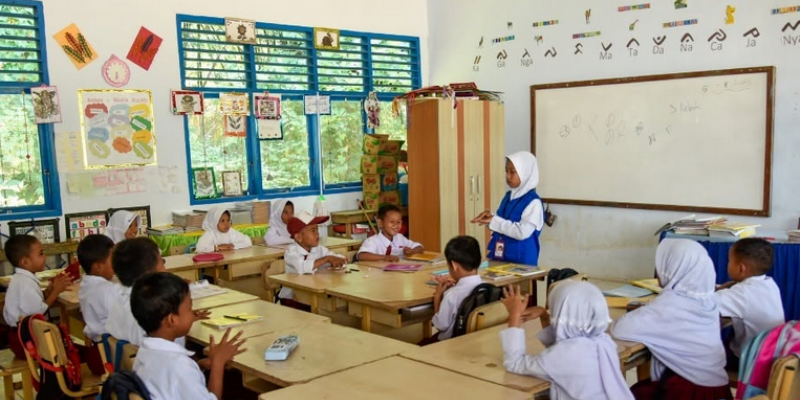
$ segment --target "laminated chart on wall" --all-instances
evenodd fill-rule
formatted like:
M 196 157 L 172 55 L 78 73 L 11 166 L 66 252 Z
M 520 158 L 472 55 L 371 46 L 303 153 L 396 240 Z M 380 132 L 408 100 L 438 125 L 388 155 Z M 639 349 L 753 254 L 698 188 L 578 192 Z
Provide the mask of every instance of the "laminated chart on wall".
M 156 163 L 156 155 L 153 114 L 151 92 L 147 90 L 79 90 L 79 104 L 84 150 L 85 164 L 87 169 L 137 165 L 151 165 Z
M 132 168 L 114 169 L 98 171 L 91 171 L 66 174 L 67 195 L 80 198 L 103 197 L 136 193 L 143 193 L 147 192 L 147 181 L 143 167 Z

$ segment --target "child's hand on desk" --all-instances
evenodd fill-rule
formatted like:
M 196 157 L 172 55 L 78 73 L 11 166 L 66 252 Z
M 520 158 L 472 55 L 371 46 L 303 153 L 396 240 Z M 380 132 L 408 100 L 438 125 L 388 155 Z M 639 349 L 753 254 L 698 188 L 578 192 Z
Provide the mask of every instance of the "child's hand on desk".
M 219 343 L 215 342 L 214 334 L 210 336 L 208 356 L 209 354 L 210 364 L 223 366 L 237 355 L 246 351 L 246 348 L 240 348 L 245 343 L 246 339 L 239 339 L 244 331 L 239 331 L 233 338 L 229 338 L 232 329 L 228 328 Z
M 204 309 L 205 310 L 200 310 L 194 311 L 194 321 L 202 320 L 206 320 L 210 318 L 211 312 L 210 310 Z
M 423 247 L 418 247 L 414 248 L 405 248 L 404 251 L 404 255 L 409 256 L 415 254 L 423 253 Z
M 527 302 L 526 303 L 527 296 L 521 294 L 520 286 L 516 285 L 503 287 L 503 298 L 500 300 L 507 309 L 509 316 L 508 323 L 510 327 L 519 327 L 523 320 L 522 316 L 525 311 Z
M 330 263 L 330 267 L 333 269 L 338 270 L 343 268 L 347 261 L 343 258 L 335 256 L 327 256 L 327 262 Z
M 390 262 L 395 262 L 399 261 L 399 257 L 391 255 L 385 255 L 383 261 Z
M 234 250 L 234 245 L 232 244 L 223 244 L 215 246 L 215 251 L 229 251 Z

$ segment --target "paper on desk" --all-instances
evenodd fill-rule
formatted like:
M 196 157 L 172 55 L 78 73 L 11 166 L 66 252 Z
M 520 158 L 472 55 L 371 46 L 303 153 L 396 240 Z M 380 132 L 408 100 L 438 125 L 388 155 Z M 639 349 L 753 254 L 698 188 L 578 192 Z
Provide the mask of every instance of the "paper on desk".
M 614 289 L 603 291 L 603 294 L 607 296 L 620 297 L 631 298 L 635 298 L 647 296 L 653 294 L 653 292 L 647 289 L 642 288 L 627 284 L 620 287 Z

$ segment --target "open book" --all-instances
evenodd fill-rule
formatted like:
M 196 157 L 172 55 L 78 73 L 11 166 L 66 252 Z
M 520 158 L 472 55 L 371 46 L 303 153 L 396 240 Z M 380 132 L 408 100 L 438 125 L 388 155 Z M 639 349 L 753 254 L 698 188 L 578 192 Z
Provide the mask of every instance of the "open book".
M 201 280 L 190 284 L 190 288 L 191 298 L 194 300 L 217 295 L 221 294 L 228 293 L 228 290 L 219 287 L 215 285 L 211 285 L 207 280 Z
M 662 289 L 659 283 L 657 278 L 653 278 L 651 279 L 647 279 L 635 280 L 630 282 L 632 285 L 647 289 L 655 293 L 661 293 Z

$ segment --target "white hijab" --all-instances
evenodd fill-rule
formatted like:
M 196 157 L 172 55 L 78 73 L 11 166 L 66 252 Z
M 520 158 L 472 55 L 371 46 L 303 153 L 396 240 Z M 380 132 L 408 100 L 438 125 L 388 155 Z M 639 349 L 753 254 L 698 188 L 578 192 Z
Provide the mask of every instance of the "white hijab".
M 610 322 L 608 307 L 603 295 L 598 288 L 588 282 L 564 281 L 553 288 L 549 298 L 551 317 L 551 326 L 541 333 L 544 344 L 555 336 L 555 343 L 538 357 L 541 366 L 551 378 L 556 392 L 564 392 L 566 396 L 556 394 L 555 398 L 634 400 L 621 372 L 617 346 L 609 336 L 605 333 Z
M 535 189 L 539 182 L 539 172 L 537 160 L 533 154 L 527 151 L 521 151 L 507 156 L 507 158 L 514 166 L 520 179 L 520 185 L 516 188 L 510 188 L 511 192 L 511 196 L 510 200 L 514 200 L 527 194 L 530 190 Z
M 129 211 L 123 210 L 119 210 L 114 212 L 107 225 L 105 234 L 116 244 L 126 239 L 125 234 L 134 220 L 136 220 L 138 225 L 141 226 L 141 217 L 138 215 Z
M 269 224 L 269 230 L 275 230 L 278 236 L 287 237 L 292 237 L 288 232 L 286 224 L 282 220 L 282 214 L 286 205 L 290 201 L 286 200 L 276 200 L 272 205 L 271 214 Z
M 227 208 L 223 207 L 213 207 L 207 211 L 206 215 L 203 222 L 202 227 L 204 231 L 213 235 L 215 244 L 221 244 L 230 243 L 229 236 L 229 232 L 224 233 L 220 231 L 217 226 L 224 213 L 229 212 Z
M 652 380 L 659 380 L 666 368 L 697 385 L 708 387 L 727 386 L 728 378 L 724 370 L 726 362 L 725 351 L 721 340 L 719 314 L 714 294 L 715 284 L 715 270 L 706 250 L 695 241 L 680 239 L 665 239 L 658 247 L 656 255 L 656 271 L 664 290 L 649 304 L 623 316 L 612 328 L 612 334 L 619 339 L 640 342 L 646 345 L 654 357 L 651 368 Z

